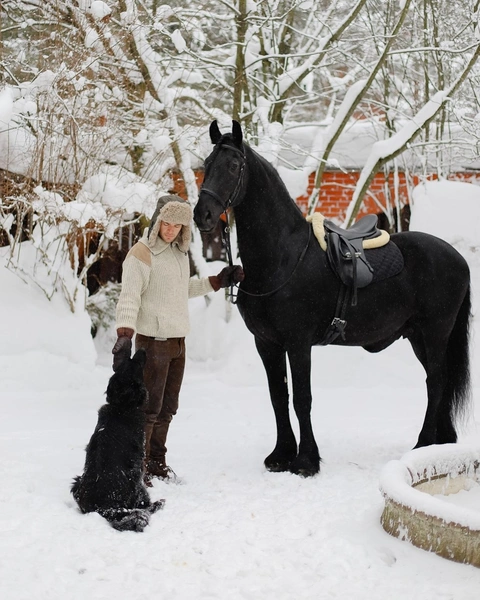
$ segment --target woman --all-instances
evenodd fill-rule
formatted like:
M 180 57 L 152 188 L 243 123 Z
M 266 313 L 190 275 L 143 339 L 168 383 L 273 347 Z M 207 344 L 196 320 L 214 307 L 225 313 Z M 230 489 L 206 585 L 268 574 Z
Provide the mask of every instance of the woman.
M 136 332 L 135 349 L 146 348 L 147 360 L 144 371 L 145 384 L 149 394 L 146 408 L 145 441 L 145 481 L 149 485 L 152 478 L 176 480 L 175 472 L 166 464 L 166 442 L 169 425 L 178 408 L 178 401 L 185 365 L 185 337 L 189 331 L 188 298 L 207 294 L 243 280 L 244 276 L 241 266 L 226 266 L 218 275 L 205 278 L 190 277 L 190 268 L 188 254 L 191 236 L 192 209 L 188 203 L 176 195 L 168 195 L 160 198 L 148 229 L 128 253 L 123 264 L 122 288 L 116 310 L 117 341 L 112 351 L 114 371 L 126 355 L 130 356 L 133 336 Z

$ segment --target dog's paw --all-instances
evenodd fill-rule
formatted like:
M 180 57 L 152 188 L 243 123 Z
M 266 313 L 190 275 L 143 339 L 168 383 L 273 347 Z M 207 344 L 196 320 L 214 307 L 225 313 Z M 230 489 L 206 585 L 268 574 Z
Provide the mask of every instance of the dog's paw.
M 128 531 L 143 532 L 144 528 L 149 524 L 149 520 L 150 514 L 147 510 L 143 509 L 134 509 L 127 514 L 120 520 L 111 521 L 112 526 L 119 531 Z
M 163 499 L 159 499 L 161 500 L 156 501 L 151 504 L 149 508 L 149 512 L 152 514 L 163 508 L 165 504 L 165 500 Z

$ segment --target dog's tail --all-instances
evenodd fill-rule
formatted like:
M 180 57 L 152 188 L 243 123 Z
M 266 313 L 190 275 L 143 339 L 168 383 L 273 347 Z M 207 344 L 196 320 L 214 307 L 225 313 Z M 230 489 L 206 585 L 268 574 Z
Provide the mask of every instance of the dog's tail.
M 156 512 L 162 508 L 165 502 L 164 500 L 159 500 L 144 508 L 126 509 L 122 508 L 97 511 L 106 519 L 107 519 L 114 528 L 119 531 L 129 531 L 142 532 L 149 523 L 150 515 Z

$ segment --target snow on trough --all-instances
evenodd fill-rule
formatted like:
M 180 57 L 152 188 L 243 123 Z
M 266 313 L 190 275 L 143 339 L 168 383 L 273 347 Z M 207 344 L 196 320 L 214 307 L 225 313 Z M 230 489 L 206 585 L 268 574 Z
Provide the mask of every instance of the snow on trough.
M 439 496 L 470 489 L 468 481 L 480 481 L 480 448 L 474 448 L 457 444 L 447 444 L 442 446 L 421 448 L 412 451 L 404 455 L 400 460 L 388 462 L 380 474 L 380 488 L 385 496 L 415 511 L 419 511 L 443 520 L 461 525 L 480 532 L 480 505 L 478 511 L 444 502 Z
M 475 489 L 477 492 L 480 479 L 480 450 L 452 444 L 442 446 L 417 449 L 406 455 L 399 461 L 392 461 L 387 464 L 381 473 L 380 486 L 385 499 L 385 507 L 381 518 L 382 525 L 387 532 L 401 539 L 407 540 L 418 547 L 455 561 L 480 567 L 480 505 L 475 509 L 444 501 L 447 496 Z

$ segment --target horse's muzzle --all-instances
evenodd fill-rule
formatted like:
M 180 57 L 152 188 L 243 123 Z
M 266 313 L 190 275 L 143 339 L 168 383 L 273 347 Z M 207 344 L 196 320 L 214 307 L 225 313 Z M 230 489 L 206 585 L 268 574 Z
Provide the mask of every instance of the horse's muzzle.
M 207 233 L 214 229 L 219 219 L 220 214 L 215 202 L 213 202 L 211 197 L 207 194 L 200 192 L 199 200 L 194 209 L 194 221 L 200 231 Z

